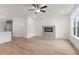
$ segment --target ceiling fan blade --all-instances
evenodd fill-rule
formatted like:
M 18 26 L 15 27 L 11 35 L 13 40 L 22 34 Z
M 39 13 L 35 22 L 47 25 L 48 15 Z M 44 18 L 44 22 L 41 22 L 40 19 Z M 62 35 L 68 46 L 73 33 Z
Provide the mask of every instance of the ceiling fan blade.
M 40 11 L 45 13 L 47 11 L 41 10 Z
M 44 6 L 39 9 L 47 8 L 47 6 Z
M 37 8 L 40 8 L 40 6 L 41 5 L 37 4 Z
M 34 11 L 36 9 L 28 9 L 28 11 Z
M 36 4 L 31 4 L 36 8 L 37 7 Z

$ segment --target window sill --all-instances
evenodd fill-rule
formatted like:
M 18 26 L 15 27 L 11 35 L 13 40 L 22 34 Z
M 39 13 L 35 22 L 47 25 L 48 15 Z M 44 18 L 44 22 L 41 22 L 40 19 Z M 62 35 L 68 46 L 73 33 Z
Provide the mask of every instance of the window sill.
M 79 40 L 79 37 L 72 35 L 75 39 Z

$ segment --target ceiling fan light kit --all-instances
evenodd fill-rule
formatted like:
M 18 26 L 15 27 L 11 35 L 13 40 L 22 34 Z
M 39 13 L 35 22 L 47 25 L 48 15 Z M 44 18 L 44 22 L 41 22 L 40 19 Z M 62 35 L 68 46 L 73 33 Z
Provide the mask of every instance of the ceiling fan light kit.
M 30 11 L 35 11 L 35 14 L 39 13 L 40 12 L 46 13 L 44 12 L 47 12 L 43 9 L 48 7 L 46 5 L 41 7 L 40 8 L 40 4 L 33 4 L 31 5 L 35 8 L 33 9 L 27 9 Z
M 35 11 L 39 13 L 40 11 L 40 9 L 36 9 Z

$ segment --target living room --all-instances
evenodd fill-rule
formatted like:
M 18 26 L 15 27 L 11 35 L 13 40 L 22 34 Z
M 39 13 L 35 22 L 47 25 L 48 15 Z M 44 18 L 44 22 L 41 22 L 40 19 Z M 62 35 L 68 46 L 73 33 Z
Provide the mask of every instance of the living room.
M 72 24 L 72 20 L 78 12 L 79 11 L 75 11 L 77 10 L 79 5 L 73 4 L 8 4 L 10 5 L 6 4 L 1 4 L 0 7 L 0 28 L 1 34 L 0 32 L 1 36 L 0 36 L 2 39 L 0 40 L 1 46 L 0 44 L 1 49 L 0 47 L 1 52 L 0 54 L 13 54 L 13 55 L 17 54 L 21 55 L 19 54 L 30 55 L 28 54 L 33 55 L 59 55 L 57 54 L 61 55 L 65 54 L 67 55 L 76 54 L 74 55 L 78 54 L 79 46 L 78 47 L 79 42 L 77 38 L 76 40 L 77 37 L 73 36 L 73 32 L 74 32 L 72 28 L 71 29 L 73 22 Z M 46 48 L 48 49 L 45 49 Z

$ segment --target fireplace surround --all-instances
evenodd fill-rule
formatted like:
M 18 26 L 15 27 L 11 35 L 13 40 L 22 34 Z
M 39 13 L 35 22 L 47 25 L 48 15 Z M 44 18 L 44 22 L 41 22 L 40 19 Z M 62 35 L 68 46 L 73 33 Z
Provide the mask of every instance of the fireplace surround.
M 43 26 L 43 37 L 49 39 L 51 39 L 55 38 L 55 26 Z

